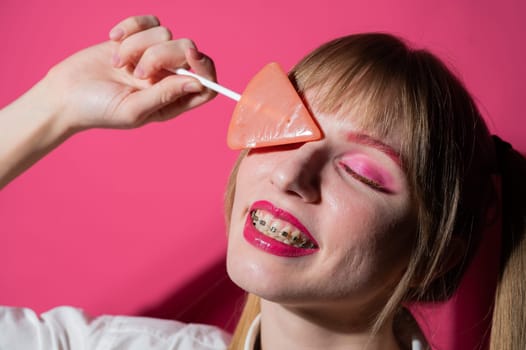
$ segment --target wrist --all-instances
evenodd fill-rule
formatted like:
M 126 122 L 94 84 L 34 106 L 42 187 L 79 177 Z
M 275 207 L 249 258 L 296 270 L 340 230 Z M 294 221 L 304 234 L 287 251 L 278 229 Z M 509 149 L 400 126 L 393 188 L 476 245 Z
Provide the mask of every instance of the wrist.
M 57 96 L 56 92 L 61 90 L 48 81 L 47 77 L 35 85 L 25 94 L 21 100 L 23 111 L 20 116 L 26 118 L 26 122 L 33 123 L 40 131 L 37 138 L 40 142 L 42 147 L 46 147 L 50 144 L 54 143 L 58 140 L 63 140 L 68 138 L 80 130 L 80 128 L 74 126 L 67 114 L 65 97 L 61 95 Z
M 46 83 L 39 82 L 22 96 L 4 108 L 0 110 L 0 189 L 2 187 L 69 137 L 74 133 L 74 129 L 69 126 L 65 119 L 61 117 L 60 105 L 53 100 L 52 91 L 46 88 Z
M 77 132 L 76 128 L 72 125 L 66 116 L 64 111 L 62 97 L 55 94 L 55 88 L 44 79 L 35 85 L 22 96 L 7 108 L 11 108 L 10 115 L 18 120 L 12 126 L 22 138 L 26 137 L 28 142 L 35 151 L 45 150 L 51 147 L 55 144 L 63 141 Z

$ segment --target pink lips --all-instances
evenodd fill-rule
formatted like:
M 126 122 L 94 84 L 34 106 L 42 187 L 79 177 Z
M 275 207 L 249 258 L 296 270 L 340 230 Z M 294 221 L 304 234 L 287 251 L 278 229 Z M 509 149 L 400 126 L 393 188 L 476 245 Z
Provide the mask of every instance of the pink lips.
M 298 257 L 312 254 L 318 251 L 317 243 L 312 236 L 302 224 L 291 214 L 279 208 L 274 207 L 270 202 L 264 201 L 257 201 L 251 207 L 250 212 L 257 209 L 261 209 L 267 211 L 280 220 L 287 221 L 297 228 L 314 243 L 315 247 L 313 248 L 300 248 L 283 243 L 261 233 L 253 226 L 251 217 L 248 214 L 243 233 L 244 238 L 252 245 L 264 251 L 278 256 L 287 257 Z

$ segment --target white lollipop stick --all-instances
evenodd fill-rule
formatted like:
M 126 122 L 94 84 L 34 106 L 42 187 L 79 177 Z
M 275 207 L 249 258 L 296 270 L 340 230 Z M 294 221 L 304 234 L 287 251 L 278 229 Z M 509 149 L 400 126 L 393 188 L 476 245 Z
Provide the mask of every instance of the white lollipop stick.
M 183 75 L 192 77 L 196 79 L 204 86 L 212 90 L 228 97 L 236 101 L 240 100 L 241 95 L 214 82 L 198 75 L 183 68 L 179 68 L 174 70 L 170 70 L 170 71 L 179 75 Z

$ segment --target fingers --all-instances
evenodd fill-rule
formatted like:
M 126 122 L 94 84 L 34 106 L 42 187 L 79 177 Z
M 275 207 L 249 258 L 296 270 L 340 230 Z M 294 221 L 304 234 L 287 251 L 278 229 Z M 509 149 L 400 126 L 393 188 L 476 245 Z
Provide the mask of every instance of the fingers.
M 136 66 L 134 74 L 137 78 L 145 79 L 153 76 L 157 73 L 164 69 L 168 70 L 179 67 L 184 67 L 188 68 L 188 64 L 186 59 L 185 52 L 192 47 L 195 51 L 195 45 L 190 39 L 178 39 L 157 44 L 145 50 Z
M 117 107 L 113 114 L 117 122 L 128 119 L 133 114 L 134 120 L 130 121 L 133 127 L 141 125 L 149 121 L 156 120 L 164 120 L 175 116 L 189 109 L 209 100 L 198 93 L 203 91 L 204 87 L 193 79 L 188 77 L 174 76 L 169 76 L 148 88 L 140 90 L 128 95 Z
M 215 66 L 213 60 L 204 54 L 200 52 L 194 47 L 189 47 L 185 53 L 186 60 L 191 69 L 197 74 L 206 78 L 213 81 L 216 81 L 216 73 Z
M 114 27 L 110 33 L 110 37 L 119 39 L 120 43 L 112 59 L 113 65 L 118 68 L 127 66 L 133 72 L 135 77 L 141 79 L 149 79 L 154 82 L 162 79 L 168 75 L 167 71 L 181 67 L 190 68 L 200 75 L 211 80 L 216 80 L 214 63 L 209 57 L 199 52 L 193 42 L 188 39 L 171 40 L 172 34 L 169 29 L 161 26 L 156 16 L 137 16 L 125 19 Z
M 215 81 L 216 77 L 215 67 L 213 62 L 209 57 L 198 51 L 193 41 L 186 39 L 182 39 L 166 41 L 162 41 L 150 46 L 148 46 L 154 39 L 149 41 L 143 40 L 131 41 L 136 36 L 140 36 L 137 34 L 125 40 L 122 45 L 123 54 L 120 65 L 129 64 L 134 65 L 134 77 L 141 79 L 149 79 L 153 81 L 158 81 L 170 74 L 168 72 L 180 67 L 190 68 L 196 73 L 208 79 Z
M 117 41 L 122 40 L 136 33 L 155 27 L 160 25 L 160 22 L 156 16 L 150 15 L 144 16 L 135 16 L 127 18 L 119 23 L 110 30 L 109 36 L 111 40 Z
M 169 119 L 187 110 L 202 104 L 214 97 L 216 93 L 204 87 L 194 78 L 171 74 L 175 68 L 183 67 L 192 69 L 196 73 L 206 78 L 215 81 L 216 73 L 213 61 L 207 56 L 199 52 L 193 41 L 189 39 L 172 40 L 172 34 L 169 29 L 161 26 L 158 19 L 153 16 L 140 16 L 128 18 L 116 25 L 110 32 L 110 38 L 117 43 L 113 58 L 113 66 L 124 69 L 119 71 L 124 73 L 124 81 L 129 82 L 129 74 L 133 71 L 133 77 L 137 80 L 133 84 L 135 88 L 133 92 L 128 94 L 117 107 L 113 109 L 115 120 L 120 121 L 123 125 L 138 126 L 150 121 L 159 121 Z
M 193 71 L 197 74 L 212 81 L 216 81 L 216 72 L 214 63 L 212 59 L 206 55 L 200 52 L 196 48 L 190 47 L 185 51 L 185 56 L 188 64 Z M 204 100 L 198 104 L 205 102 L 210 99 L 216 96 L 217 94 L 216 92 L 210 89 L 206 89 L 201 95 Z M 198 100 L 196 98 L 194 102 Z
M 134 75 L 140 79 L 149 79 L 154 82 L 166 78 L 174 68 L 183 67 L 192 69 L 196 73 L 212 81 L 216 81 L 216 73 L 213 61 L 207 56 L 199 52 L 192 41 L 187 39 L 180 39 L 178 40 L 165 42 L 151 47 L 146 50 L 135 68 Z M 217 94 L 211 89 L 204 89 L 201 93 L 203 102 L 212 98 Z
M 149 47 L 171 40 L 172 36 L 170 30 L 164 27 L 158 26 L 142 31 L 141 31 L 128 37 L 122 41 L 114 55 L 113 60 L 114 67 L 121 67 L 128 64 L 135 65 L 143 54 Z
M 139 105 L 144 107 L 141 117 L 142 122 L 159 121 L 169 119 L 185 111 L 200 105 L 215 97 L 216 93 L 206 88 L 193 78 L 167 73 L 159 80 L 152 78 L 176 67 L 185 67 L 193 69 L 196 73 L 214 81 L 216 75 L 213 61 L 207 56 L 197 51 L 193 42 L 187 39 L 180 39 L 161 43 L 148 48 L 141 57 L 135 69 L 134 76 L 140 79 L 148 79 L 157 81 L 151 87 L 137 93 L 133 102 L 137 109 Z

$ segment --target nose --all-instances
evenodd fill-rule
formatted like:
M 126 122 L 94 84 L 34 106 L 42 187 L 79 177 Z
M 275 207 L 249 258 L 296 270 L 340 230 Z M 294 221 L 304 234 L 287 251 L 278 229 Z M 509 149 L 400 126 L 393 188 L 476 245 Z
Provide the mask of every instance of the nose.
M 286 151 L 282 158 L 277 162 L 271 175 L 271 180 L 272 184 L 282 191 L 289 195 L 298 196 L 304 201 L 310 203 L 315 203 L 321 201 L 321 173 L 324 163 L 323 159 L 324 155 L 323 149 L 315 145 L 317 142 L 303 144 L 298 148 Z

